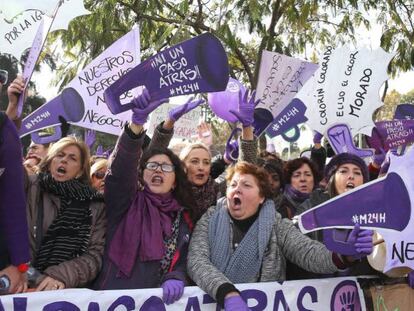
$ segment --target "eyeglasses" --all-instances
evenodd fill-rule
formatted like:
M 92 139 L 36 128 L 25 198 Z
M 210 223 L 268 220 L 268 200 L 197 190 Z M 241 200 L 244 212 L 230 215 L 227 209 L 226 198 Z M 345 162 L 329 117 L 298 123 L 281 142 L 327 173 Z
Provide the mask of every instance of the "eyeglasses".
M 154 171 L 158 169 L 158 167 L 161 167 L 161 170 L 164 172 L 172 172 L 175 170 L 174 165 L 165 163 L 152 162 L 148 162 L 145 164 L 145 168 L 149 170 Z
M 95 173 L 92 175 L 96 178 L 101 180 L 102 179 L 105 177 L 105 172 L 99 172 L 99 171 Z

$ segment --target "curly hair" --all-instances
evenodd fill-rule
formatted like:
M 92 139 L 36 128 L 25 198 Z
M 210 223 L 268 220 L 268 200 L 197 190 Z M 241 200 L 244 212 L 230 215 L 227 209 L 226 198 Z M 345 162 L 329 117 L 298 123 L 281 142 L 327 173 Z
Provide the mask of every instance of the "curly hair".
M 194 205 L 194 199 L 192 193 L 189 189 L 191 189 L 191 185 L 189 181 L 185 172 L 183 163 L 173 151 L 167 148 L 150 148 L 144 152 L 140 160 L 139 169 L 139 176 L 142 186 L 144 183 L 142 178 L 145 165 L 150 158 L 156 155 L 166 155 L 171 161 L 174 166 L 175 170 L 175 181 L 176 185 L 172 193 L 175 199 L 179 202 L 181 206 L 185 207 L 191 210 Z
M 268 181 L 269 179 L 269 175 L 267 171 L 263 168 L 251 163 L 243 161 L 239 161 L 234 166 L 230 166 L 227 170 L 226 179 L 227 183 L 230 183 L 235 173 L 244 174 L 249 174 L 255 177 L 259 190 L 260 196 L 267 198 L 272 198 L 272 190 L 270 185 Z
M 306 164 L 310 167 L 314 180 L 315 185 L 317 184 L 320 179 L 320 178 L 317 167 L 316 166 L 311 160 L 305 157 L 301 157 L 286 162 L 284 168 L 284 178 L 285 182 L 290 184 L 293 173 L 305 164 Z

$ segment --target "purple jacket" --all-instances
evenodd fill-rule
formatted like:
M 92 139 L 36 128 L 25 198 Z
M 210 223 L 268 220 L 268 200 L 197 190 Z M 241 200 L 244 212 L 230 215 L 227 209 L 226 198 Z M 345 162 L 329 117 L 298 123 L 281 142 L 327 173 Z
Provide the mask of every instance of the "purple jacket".
M 145 134 L 135 139 L 131 138 L 124 130 L 119 138 L 115 148 L 109 159 L 108 173 L 105 180 L 105 200 L 107 211 L 107 217 L 108 221 L 106 243 L 102 269 L 93 287 L 100 290 L 119 289 L 130 289 L 153 288 L 159 287 L 167 279 L 173 278 L 186 281 L 186 263 L 190 231 L 185 221 L 181 221 L 179 231 L 177 251 L 181 254 L 172 271 L 168 272 L 161 280 L 160 273 L 160 261 L 154 261 L 142 262 L 137 258 L 133 269 L 130 278 L 120 277 L 118 268 L 109 258 L 108 252 L 117 227 L 130 207 L 138 189 L 138 165 L 142 152 L 142 145 L 144 140 Z
M 26 204 L 24 188 L 24 178 L 21 146 L 17 131 L 13 123 L 2 113 L 0 113 L 0 119 L 5 118 L 0 123 L 0 139 L 0 269 L 4 268 L 9 264 L 17 265 L 30 261 L 28 233 L 28 228 L 26 216 Z

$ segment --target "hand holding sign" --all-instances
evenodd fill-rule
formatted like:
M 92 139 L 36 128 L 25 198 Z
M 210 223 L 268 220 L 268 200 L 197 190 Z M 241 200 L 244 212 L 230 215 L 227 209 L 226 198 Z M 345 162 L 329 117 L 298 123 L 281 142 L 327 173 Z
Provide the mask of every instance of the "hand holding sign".
M 175 122 L 185 114 L 194 109 L 203 103 L 204 103 L 204 99 L 198 99 L 194 100 L 193 98 L 189 98 L 186 103 L 180 106 L 174 108 L 169 111 L 168 115 L 170 120 L 174 121 Z
M 356 261 L 372 253 L 373 247 L 373 230 L 361 230 L 359 224 L 355 224 L 354 229 L 350 233 L 347 242 L 352 245 L 353 245 L 356 251 L 356 254 L 352 256 Z
M 144 88 L 143 93 L 132 100 L 133 105 L 132 112 L 133 110 L 132 119 L 132 123 L 139 125 L 142 125 L 146 123 L 149 115 L 158 107 L 164 103 L 168 102 L 168 98 L 157 100 L 152 100 L 148 90 Z
M 240 89 L 239 94 L 239 101 L 238 110 L 230 110 L 229 112 L 233 114 L 242 125 L 244 127 L 248 127 L 252 125 L 254 121 L 254 110 L 256 106 L 259 102 L 261 100 L 255 100 L 255 91 L 252 92 L 249 99 L 249 92 L 244 92 L 244 95 Z

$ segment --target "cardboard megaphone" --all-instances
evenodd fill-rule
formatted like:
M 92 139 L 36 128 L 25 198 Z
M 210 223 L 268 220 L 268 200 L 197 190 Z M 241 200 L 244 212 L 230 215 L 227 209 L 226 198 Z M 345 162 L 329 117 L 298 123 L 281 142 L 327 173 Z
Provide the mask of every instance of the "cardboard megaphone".
M 219 40 L 213 34 L 206 33 L 176 45 L 161 52 L 151 57 L 131 70 L 106 89 L 104 93 L 105 101 L 112 113 L 117 114 L 132 109 L 133 105 L 132 103 L 122 105 L 119 98 L 123 94 L 129 90 L 139 86 L 145 86 L 149 92 L 152 100 L 203 92 L 215 92 L 225 90 L 229 79 L 229 69 L 227 56 L 223 47 Z
M 383 177 L 363 185 L 353 190 L 346 192 L 303 213 L 298 217 L 300 230 L 304 233 L 312 232 L 316 230 L 332 228 L 346 228 L 351 229 L 357 223 L 364 227 L 390 229 L 400 231 L 404 230 L 409 222 L 411 214 L 411 205 L 409 193 L 405 183 L 398 173 L 392 172 Z
M 49 135 L 42 135 L 38 132 L 35 132 L 31 133 L 31 140 L 36 144 L 46 144 L 58 141 L 62 136 L 62 132 L 60 126 L 56 126 L 54 127 L 55 131 L 53 134 Z
M 55 127 L 55 131 L 58 131 L 57 126 L 61 124 L 59 116 L 63 117 L 67 122 L 71 123 L 71 122 L 75 123 L 80 121 L 84 115 L 85 111 L 85 104 L 80 94 L 73 88 L 69 87 L 64 89 L 61 94 L 40 107 L 28 116 L 22 120 L 22 126 L 18 135 L 22 137 L 30 133 L 36 132 L 44 128 L 51 127 Z

